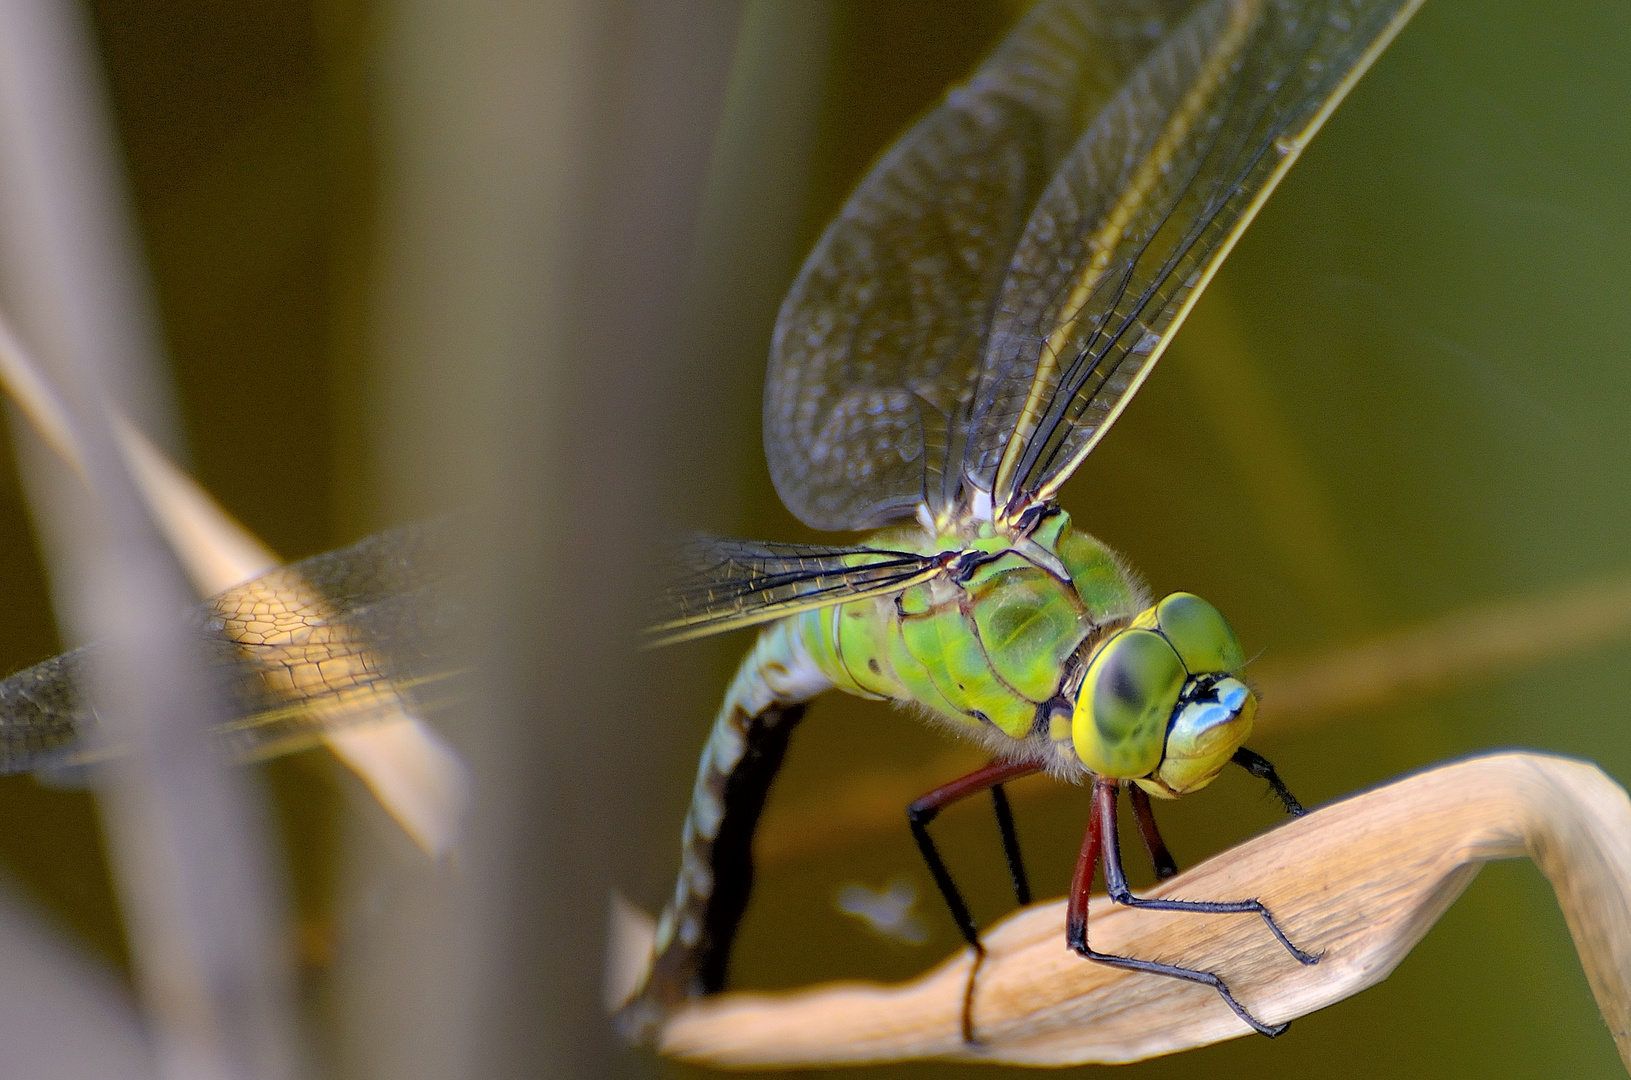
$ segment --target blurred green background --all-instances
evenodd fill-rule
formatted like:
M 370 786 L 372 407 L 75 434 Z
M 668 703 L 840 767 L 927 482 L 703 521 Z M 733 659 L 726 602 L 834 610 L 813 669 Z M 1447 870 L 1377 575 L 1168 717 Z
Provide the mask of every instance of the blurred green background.
M 1631 569 L 1631 121 L 1631 9 L 1620 3 L 1431 0 L 1317 138 L 1239 246 L 1133 408 L 1064 492 L 1075 520 L 1125 553 L 1156 590 L 1196 590 L 1227 613 L 1251 654 L 1290 659 L 1474 604 Z M 384 524 L 368 462 L 370 291 L 379 269 L 374 231 L 383 190 L 377 87 L 381 0 L 95 1 L 91 6 L 198 475 L 232 512 L 289 558 L 340 545 Z M 700 306 L 673 328 L 689 365 L 656 378 L 657 421 L 624 437 L 648 444 L 649 477 L 605 476 L 610 496 L 667 493 L 644 544 L 653 556 L 686 529 L 790 540 L 813 536 L 779 506 L 762 462 L 758 407 L 769 326 L 798 260 L 873 156 L 976 62 L 1023 5 L 939 0 L 783 5 L 749 4 L 702 205 L 689 290 Z M 1247 1039 L 1129 1068 L 1127 1075 L 1619 1076 L 1622 1072 L 1546 883 L 1528 863 L 1490 866 L 1387 983 L 1299 1022 L 1280 1040 Z M 1304 801 L 1317 804 L 1449 757 L 1522 745 L 1592 759 L 1623 783 L 1631 779 L 1631 643 L 1618 643 L 1415 702 L 1256 740 Z M 906 977 L 955 948 L 955 933 L 918 862 L 901 816 L 898 829 L 766 867 L 736 950 L 736 985 L 773 988 L 840 976 Z M 631 795 L 626 890 L 653 909 L 669 887 L 697 749 L 746 636 L 626 657 L 666 734 L 642 765 L 657 787 Z M 127 962 L 89 796 L 0 780 L 0 865 L 52 916 L 117 966 Z M 272 765 L 312 1012 L 322 1019 L 345 777 L 318 753 Z M 908 769 L 944 751 L 939 737 L 880 705 L 823 699 L 798 736 L 768 814 L 818 799 L 850 771 Z M 11 616 L 0 625 L 0 666 L 10 671 L 51 654 L 56 642 L 13 470 L 0 470 L 0 578 Z M 1161 817 L 1179 863 L 1192 863 L 1277 819 L 1255 782 L 1231 776 Z M 1086 814 L 1080 791 L 1022 801 L 1020 831 L 1039 895 L 1063 892 Z M 948 812 L 936 831 L 983 922 L 1006 910 L 1006 877 L 984 805 Z M 911 880 L 932 934 L 921 948 L 884 941 L 834 908 L 839 887 Z M 866 1076 L 991 1075 L 993 1070 L 932 1065 L 846 1071 Z M 591 356 L 567 385 L 596 378 Z M 607 753 L 624 752 L 608 715 Z

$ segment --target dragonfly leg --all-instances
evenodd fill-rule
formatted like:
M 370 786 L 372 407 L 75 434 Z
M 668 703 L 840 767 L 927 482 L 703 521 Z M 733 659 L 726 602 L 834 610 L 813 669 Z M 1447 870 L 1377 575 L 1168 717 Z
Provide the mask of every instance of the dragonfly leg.
M 1075 867 L 1067 903 L 1066 934 L 1068 947 L 1090 959 L 1103 959 L 1104 954 L 1095 954 L 1088 945 L 1087 924 L 1092 881 L 1100 859 L 1100 845 L 1102 834 L 1099 823 L 1099 804 L 1096 798 L 1092 801 L 1088 826 L 1084 835 L 1081 851 Z
M 992 790 L 1011 874 L 1015 877 L 1016 891 L 1026 886 L 1006 797 L 997 795 L 1003 782 L 1034 773 L 1040 767 L 1030 763 L 994 762 L 932 791 L 909 804 L 907 814 L 912 833 L 926 864 L 960 931 L 975 954 L 964 996 L 962 1028 L 965 1041 L 975 1043 L 972 1018 L 973 997 L 976 978 L 986 952 L 966 903 L 952 878 L 929 833 L 928 826 L 945 807 L 987 789 Z
M 1290 816 L 1301 817 L 1307 812 L 1300 802 L 1294 797 L 1269 761 L 1256 753 L 1240 746 L 1232 757 L 1234 763 L 1241 766 L 1257 778 L 1267 780 Z
M 1262 917 L 1278 941 L 1302 963 L 1311 964 L 1319 959 L 1293 946 L 1259 900 L 1215 902 L 1145 899 L 1134 896 L 1127 885 L 1120 858 L 1116 806 L 1119 785 L 1115 780 L 1095 779 L 1093 812 L 1088 833 L 1098 832 L 1098 841 L 1084 840 L 1083 861 L 1091 851 L 1103 860 L 1107 890 L 1112 900 L 1128 906 L 1161 910 L 1212 913 L 1256 913 Z M 1284 1032 L 1290 1024 L 1268 1025 L 1258 1020 L 1235 999 L 1222 979 L 1216 973 L 1096 952 L 1088 946 L 1086 932 L 1086 891 L 1091 879 L 1091 865 L 1084 871 L 1079 861 L 1076 880 L 1088 879 L 1081 887 L 1079 930 L 1075 914 L 1078 903 L 1074 886 L 1067 918 L 1068 944 L 1084 957 L 1120 968 L 1176 978 L 1212 987 L 1236 1015 L 1258 1032 L 1272 1038 Z
M 1163 881 L 1176 875 L 1177 867 L 1159 832 L 1147 791 L 1135 785 L 1129 785 L 1129 796 L 1140 833 L 1158 880 Z
M 1128 906 L 1159 910 L 1205 913 L 1254 913 L 1260 916 L 1276 939 L 1302 964 L 1311 965 L 1317 962 L 1318 956 L 1303 951 L 1290 942 L 1265 905 L 1256 899 L 1233 901 L 1194 901 L 1135 897 L 1127 885 L 1121 865 L 1118 836 L 1116 832 L 1116 781 L 1095 780 L 1095 801 L 1098 805 L 1101 829 L 1107 891 L 1115 902 Z
M 1031 903 L 1031 894 L 1010 806 L 1003 785 L 999 783 L 990 788 L 996 818 L 1003 843 L 1004 853 L 1018 906 L 1023 907 Z

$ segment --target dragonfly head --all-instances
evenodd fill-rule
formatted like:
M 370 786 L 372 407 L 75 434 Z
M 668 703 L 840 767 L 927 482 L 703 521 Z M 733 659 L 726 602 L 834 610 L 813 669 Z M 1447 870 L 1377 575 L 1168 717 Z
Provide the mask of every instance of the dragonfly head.
M 1235 675 L 1245 662 L 1237 637 L 1217 609 L 1192 593 L 1173 593 L 1139 615 L 1129 625 L 1104 641 L 1090 658 L 1072 718 L 1071 737 L 1080 761 L 1099 776 L 1134 781 L 1152 794 L 1170 798 L 1204 787 L 1218 775 L 1250 733 L 1258 702 L 1251 690 Z

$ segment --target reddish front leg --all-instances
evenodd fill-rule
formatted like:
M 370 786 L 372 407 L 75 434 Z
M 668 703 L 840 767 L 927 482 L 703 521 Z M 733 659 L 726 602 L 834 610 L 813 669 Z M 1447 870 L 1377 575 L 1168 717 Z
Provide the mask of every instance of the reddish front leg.
M 1129 784 L 1129 796 L 1141 836 L 1152 863 L 1157 879 L 1163 881 L 1176 875 L 1177 867 L 1160 834 L 1156 823 L 1148 794 L 1136 784 Z
M 1117 827 L 1118 781 L 1096 777 L 1088 833 L 1078 865 L 1067 914 L 1067 939 L 1069 946 L 1087 959 L 1128 970 L 1166 976 L 1212 987 L 1235 1014 L 1259 1033 L 1272 1037 L 1284 1032 L 1288 1024 L 1270 1025 L 1258 1020 L 1236 1000 L 1223 980 L 1212 972 L 1097 952 L 1089 946 L 1087 938 L 1087 896 L 1091 883 L 1094 862 L 1103 860 L 1107 892 L 1114 902 L 1137 908 L 1204 913 L 1259 914 L 1278 941 L 1301 963 L 1314 964 L 1318 958 L 1298 949 L 1286 937 L 1265 906 L 1258 899 L 1219 902 L 1137 898 L 1128 887 L 1121 863 Z
M 1088 955 L 1087 928 L 1091 887 L 1100 856 L 1101 834 L 1099 819 L 1099 803 L 1096 797 L 1092 801 L 1089 820 L 1073 876 L 1068 899 L 1066 929 L 1068 946 L 1079 954 Z

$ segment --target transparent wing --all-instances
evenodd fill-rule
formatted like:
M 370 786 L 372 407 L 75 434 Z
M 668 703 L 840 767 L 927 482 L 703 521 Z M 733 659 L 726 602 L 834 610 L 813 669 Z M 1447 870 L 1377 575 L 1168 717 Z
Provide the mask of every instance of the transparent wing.
M 931 555 L 866 547 L 827 547 L 695 537 L 680 554 L 687 571 L 662 597 L 667 617 L 649 630 L 654 647 L 767 622 L 803 611 L 863 597 L 897 591 L 942 572 L 950 556 L 944 553 Z
M 1051 498 L 1118 417 L 1239 235 L 1331 110 L 1419 6 L 1420 0 L 1209 0 L 1149 55 L 1079 140 L 1037 203 L 1002 285 L 979 386 L 965 469 L 974 486 L 990 491 L 999 515 L 1014 517 L 1036 499 Z
M 447 574 L 446 538 L 437 526 L 423 525 L 401 529 L 277 570 L 204 603 L 195 617 L 199 644 L 232 715 L 216 732 L 234 755 L 247 760 L 309 747 L 327 731 L 381 719 L 404 707 L 424 717 L 455 691 L 454 646 L 464 614 Z M 93 645 L 50 659 L 0 681 L 0 773 L 70 768 L 119 752 L 99 726 L 86 689 L 99 646 Z
M 820 529 L 871 528 L 911 514 L 920 502 L 937 511 L 955 501 L 992 308 L 1009 261 L 1037 199 L 1081 133 L 1144 57 L 1191 8 L 1195 0 L 1046 0 L 1036 6 L 971 77 L 902 137 L 875 165 L 819 240 L 783 304 L 774 333 L 764 407 L 765 448 L 775 485 L 786 506 L 805 523 Z

